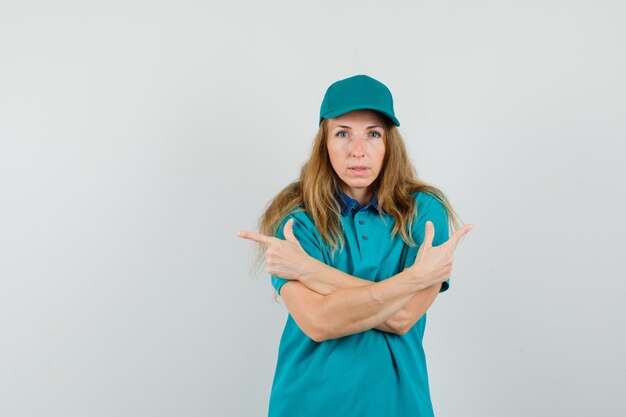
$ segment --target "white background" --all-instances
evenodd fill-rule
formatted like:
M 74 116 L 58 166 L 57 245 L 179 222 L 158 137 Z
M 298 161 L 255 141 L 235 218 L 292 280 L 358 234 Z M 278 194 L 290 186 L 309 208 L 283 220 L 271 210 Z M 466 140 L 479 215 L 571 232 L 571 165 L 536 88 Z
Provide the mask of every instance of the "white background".
M 100 2 L 1 1 L 0 10 L 0 416 L 34 416 L 266 416 L 280 335 L 286 318 L 285 305 L 274 303 L 268 274 L 250 277 L 253 244 L 235 236 L 238 229 L 254 229 L 266 203 L 295 177 L 308 156 L 325 88 L 336 80 L 364 72 L 390 87 L 410 154 L 421 178 L 443 189 L 462 219 L 475 227 L 458 248 L 450 291 L 440 295 L 429 311 L 425 342 L 433 403 L 437 416 L 626 416 L 625 388 L 624 232 L 624 153 L 626 102 L 626 7 L 622 1 L 354 1 L 176 2 L 127 0 Z

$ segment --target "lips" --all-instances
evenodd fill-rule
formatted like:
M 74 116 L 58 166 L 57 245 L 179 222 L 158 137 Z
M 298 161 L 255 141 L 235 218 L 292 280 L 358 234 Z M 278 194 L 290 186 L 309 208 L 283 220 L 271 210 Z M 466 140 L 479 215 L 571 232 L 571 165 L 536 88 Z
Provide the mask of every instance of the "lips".
M 369 168 L 364 166 L 355 166 L 353 167 L 349 167 L 349 170 L 352 174 L 353 175 L 361 177 L 367 175 Z

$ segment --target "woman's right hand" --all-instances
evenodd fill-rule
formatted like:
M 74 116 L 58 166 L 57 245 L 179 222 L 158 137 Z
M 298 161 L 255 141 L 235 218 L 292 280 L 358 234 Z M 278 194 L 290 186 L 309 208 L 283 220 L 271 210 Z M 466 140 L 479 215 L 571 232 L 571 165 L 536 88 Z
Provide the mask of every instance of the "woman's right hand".
M 300 280 L 312 270 L 314 270 L 319 261 L 311 256 L 304 250 L 294 234 L 293 229 L 294 218 L 290 218 L 284 226 L 283 231 L 284 239 L 249 231 L 238 231 L 237 236 L 257 242 L 266 246 L 265 259 L 267 266 L 267 271 L 270 275 L 274 275 L 284 279 L 293 280 Z
M 472 230 L 473 226 L 469 224 L 456 231 L 445 243 L 435 247 L 432 246 L 432 242 L 435 232 L 433 222 L 427 221 L 425 227 L 425 234 L 423 242 L 418 251 L 414 264 L 410 267 L 416 275 L 424 288 L 443 282 L 450 278 L 454 257 L 453 253 L 458 243 L 465 234 Z

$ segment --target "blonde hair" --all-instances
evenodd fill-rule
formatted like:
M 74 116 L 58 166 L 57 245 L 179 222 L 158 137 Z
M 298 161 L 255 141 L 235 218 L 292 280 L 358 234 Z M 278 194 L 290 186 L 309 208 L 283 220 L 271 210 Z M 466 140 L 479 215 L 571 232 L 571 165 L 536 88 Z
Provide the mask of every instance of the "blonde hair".
M 311 155 L 308 161 L 302 166 L 299 179 L 289 184 L 268 203 L 258 223 L 259 232 L 264 235 L 275 236 L 282 221 L 288 214 L 304 211 L 308 214 L 325 243 L 331 250 L 331 257 L 343 248 L 345 241 L 341 219 L 340 204 L 334 196 L 339 187 L 339 178 L 332 167 L 328 153 L 327 145 L 329 122 L 324 118 L 313 141 Z M 459 227 L 459 219 L 445 195 L 437 188 L 418 179 L 416 171 L 408 157 L 404 141 L 397 127 L 387 118 L 381 115 L 384 131 L 383 136 L 385 152 L 380 173 L 373 185 L 378 197 L 379 215 L 384 220 L 382 209 L 396 220 L 390 236 L 392 239 L 397 233 L 409 246 L 417 246 L 410 233 L 413 222 L 417 214 L 416 200 L 411 194 L 421 191 L 431 194 L 443 204 L 448 214 L 449 225 L 455 232 Z M 264 262 L 265 246 L 259 243 L 253 270 L 257 271 Z M 274 291 L 275 300 L 278 293 Z

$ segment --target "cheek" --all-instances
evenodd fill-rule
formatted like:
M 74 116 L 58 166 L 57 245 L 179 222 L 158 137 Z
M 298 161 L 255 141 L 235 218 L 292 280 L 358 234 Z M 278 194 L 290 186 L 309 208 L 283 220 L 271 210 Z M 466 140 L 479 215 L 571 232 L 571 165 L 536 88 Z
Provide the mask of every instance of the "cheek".
M 329 147 L 327 150 L 328 155 L 332 168 L 336 168 L 340 160 L 339 152 L 335 149 Z
M 385 153 L 385 149 L 384 145 L 377 149 L 376 150 L 375 157 L 376 163 L 379 169 L 382 165 L 384 159 Z
M 333 161 L 339 161 L 344 158 L 346 153 L 346 149 L 339 144 L 332 144 L 326 148 L 330 159 Z

